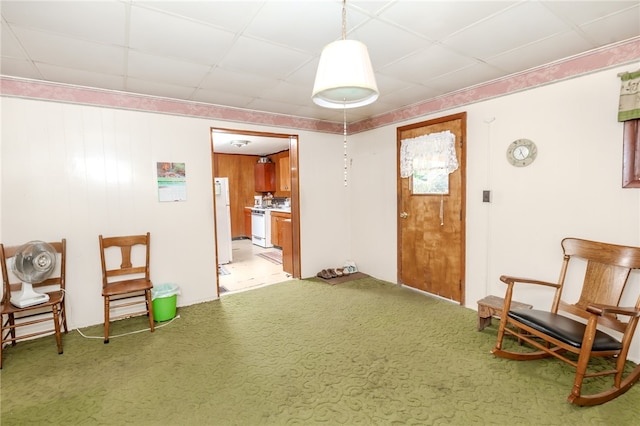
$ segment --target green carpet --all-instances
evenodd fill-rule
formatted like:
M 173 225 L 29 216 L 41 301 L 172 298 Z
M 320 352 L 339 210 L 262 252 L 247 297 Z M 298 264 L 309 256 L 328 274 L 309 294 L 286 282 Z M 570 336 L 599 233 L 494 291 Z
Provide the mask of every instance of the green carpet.
M 64 355 L 57 355 L 53 336 L 22 343 L 6 350 L 1 374 L 1 422 L 3 426 L 31 424 L 82 425 L 106 424 L 159 425 L 338 425 L 373 424 L 386 425 L 633 425 L 640 420 L 640 384 L 608 404 L 592 407 L 576 407 L 566 402 L 573 380 L 573 368 L 556 360 L 520 362 L 497 358 L 489 353 L 495 341 L 496 323 L 482 332 L 476 331 L 476 312 L 371 278 L 330 286 L 315 279 L 287 282 L 224 297 L 220 300 L 177 309 L 180 318 L 152 333 L 144 332 L 111 339 L 107 346 L 99 339 L 87 339 L 74 331 L 63 337 Z M 114 322 L 111 333 L 118 334 L 145 328 L 145 317 Z M 81 330 L 86 335 L 101 336 L 101 325 Z

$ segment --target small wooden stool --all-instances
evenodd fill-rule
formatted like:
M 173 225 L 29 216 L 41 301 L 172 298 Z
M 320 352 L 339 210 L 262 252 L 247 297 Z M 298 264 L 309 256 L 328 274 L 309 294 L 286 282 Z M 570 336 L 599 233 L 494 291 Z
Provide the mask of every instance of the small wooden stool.
M 502 314 L 502 310 L 504 305 L 504 298 L 490 295 L 478 301 L 478 331 L 482 331 L 487 326 L 491 325 L 491 321 L 492 315 L 499 318 Z M 518 302 L 511 300 L 511 308 L 522 308 L 531 309 L 532 305 Z

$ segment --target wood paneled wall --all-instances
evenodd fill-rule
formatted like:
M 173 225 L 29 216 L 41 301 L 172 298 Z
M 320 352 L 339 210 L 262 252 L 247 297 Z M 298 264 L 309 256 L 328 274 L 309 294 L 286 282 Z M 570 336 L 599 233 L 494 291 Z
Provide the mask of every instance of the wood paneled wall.
M 245 207 L 254 205 L 254 195 L 262 195 L 254 191 L 254 166 L 258 161 L 261 156 L 247 155 L 225 154 L 214 154 L 214 173 L 215 177 L 229 177 L 230 195 L 231 227 L 232 238 L 247 236 L 250 237 L 245 229 L 244 220 Z M 288 155 L 288 150 L 268 156 L 276 164 L 280 157 Z M 272 195 L 279 197 L 289 197 L 290 193 L 280 193 L 276 192 Z M 276 182 L 279 182 L 279 170 L 276 166 Z

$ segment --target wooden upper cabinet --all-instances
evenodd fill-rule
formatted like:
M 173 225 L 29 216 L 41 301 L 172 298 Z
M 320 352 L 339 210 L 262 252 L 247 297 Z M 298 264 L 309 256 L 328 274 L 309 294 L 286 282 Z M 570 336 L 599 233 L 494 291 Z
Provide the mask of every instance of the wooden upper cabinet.
M 254 167 L 255 181 L 255 191 L 258 192 L 272 192 L 272 193 L 276 191 L 275 169 L 275 163 L 256 163 Z
M 281 157 L 278 161 L 279 173 L 279 191 L 284 192 L 291 192 L 290 163 L 290 159 L 289 155 Z

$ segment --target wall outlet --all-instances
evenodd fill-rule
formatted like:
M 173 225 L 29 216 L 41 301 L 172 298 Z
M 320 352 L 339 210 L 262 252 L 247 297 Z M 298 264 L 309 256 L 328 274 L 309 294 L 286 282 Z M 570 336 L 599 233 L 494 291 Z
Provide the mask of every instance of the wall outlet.
M 490 203 L 491 201 L 491 191 L 489 190 L 483 190 L 483 194 L 482 201 L 486 203 Z

